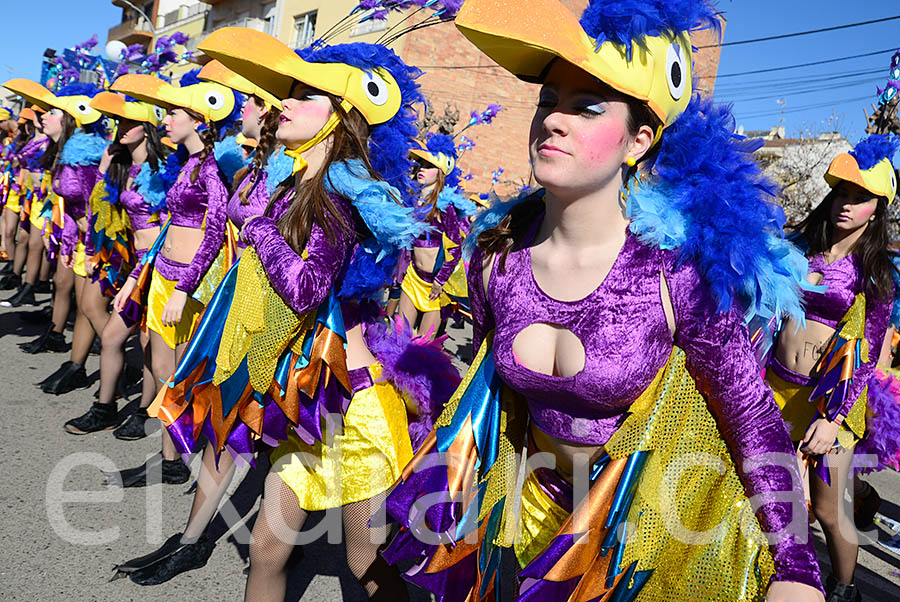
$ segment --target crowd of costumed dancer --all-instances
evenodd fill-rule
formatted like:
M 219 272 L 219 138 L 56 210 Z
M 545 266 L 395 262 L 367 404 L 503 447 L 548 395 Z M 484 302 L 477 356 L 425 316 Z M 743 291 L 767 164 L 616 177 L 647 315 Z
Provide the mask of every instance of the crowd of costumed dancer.
M 54 395 L 87 388 L 86 359 L 99 339 L 100 383 L 92 405 L 62 427 L 76 437 L 108 430 L 122 440 L 142 439 L 156 422 L 162 425 L 162 450 L 142 465 L 105 476 L 113 486 L 187 483 L 193 455 L 201 456 L 185 528 L 145 555 L 117 564 L 115 574 L 141 585 L 158 585 L 207 563 L 217 543 L 209 528 L 241 464 L 269 467 L 252 533 L 245 600 L 284 600 L 294 543 L 311 511 L 339 512 L 349 568 L 369 600 L 408 600 L 407 580 L 447 602 L 492 601 L 508 591 L 521 601 L 643 600 L 856 601 L 857 527 L 870 524 L 881 499 L 860 475 L 896 466 L 900 444 L 900 385 L 890 371 L 893 331 L 900 321 L 900 269 L 888 235 L 888 208 L 897 196 L 896 137 L 872 134 L 832 160 L 824 178 L 831 190 L 799 224 L 787 228 L 775 185 L 753 160 L 758 144 L 736 135 L 731 110 L 694 93 L 691 32 L 721 27 L 719 11 L 705 0 L 590 0 L 579 20 L 560 0 L 436 2 L 364 1 L 307 48 L 294 50 L 266 33 L 239 27 L 217 29 L 198 45 L 212 61 L 172 83 L 157 72 L 120 74 L 102 86 L 71 82 L 54 90 L 23 78 L 2 84 L 29 105 L 18 114 L 0 108 L 0 254 L 5 307 L 28 307 L 53 288 L 50 309 L 23 315 L 48 325 L 23 351 L 69 353 L 69 359 L 37 385 Z M 456 134 L 416 127 L 426 102 L 417 82 L 423 71 L 402 61 L 387 45 L 426 26 L 451 22 L 485 56 L 518 78 L 538 85 L 527 150 L 537 186 L 484 208 L 467 198 Z M 474 357 L 462 379 L 440 335 L 449 314 L 472 321 Z M 425 19 L 387 27 L 376 43 L 334 43 L 336 36 L 359 21 L 409 9 Z M 809 519 L 822 526 L 832 571 L 821 578 Z M 126 417 L 117 406 L 124 389 L 140 382 L 139 409 Z M 141 367 L 127 367 L 125 346 L 135 336 Z M 72 343 L 63 333 L 74 308 Z

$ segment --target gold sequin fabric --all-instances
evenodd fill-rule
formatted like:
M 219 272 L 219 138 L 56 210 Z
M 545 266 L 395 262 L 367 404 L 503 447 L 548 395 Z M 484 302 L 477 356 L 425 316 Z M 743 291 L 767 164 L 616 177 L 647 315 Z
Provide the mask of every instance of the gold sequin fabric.
M 239 263 L 234 296 L 224 328 L 216 360 L 217 365 L 212 384 L 217 386 L 232 376 L 246 356 L 251 386 L 256 392 L 265 393 L 271 384 L 279 358 L 286 349 L 301 341 L 301 334 L 314 326 L 315 313 L 311 312 L 299 317 L 283 300 L 271 286 L 259 258 L 251 247 L 243 252 Z

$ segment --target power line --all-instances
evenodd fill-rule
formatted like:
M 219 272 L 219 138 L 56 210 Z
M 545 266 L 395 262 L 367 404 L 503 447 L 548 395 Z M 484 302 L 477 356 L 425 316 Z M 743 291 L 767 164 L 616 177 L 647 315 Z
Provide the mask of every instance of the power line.
M 897 48 L 889 48 L 889 49 L 830 59 L 804 63 L 741 72 L 717 75 L 700 76 L 698 79 L 719 79 L 767 73 L 799 68 L 833 63 L 860 58 L 870 57 L 889 52 L 896 52 Z
M 803 36 L 832 31 L 841 30 L 900 19 L 900 15 L 887 17 L 860 22 L 790 33 L 736 41 L 700 46 L 699 45 L 698 49 L 741 45 Z
M 831 107 L 842 104 L 860 102 L 871 98 L 871 95 L 837 100 L 821 103 L 798 106 L 785 109 L 775 109 L 744 114 L 736 115 L 738 120 L 787 114 L 806 111 L 814 109 Z

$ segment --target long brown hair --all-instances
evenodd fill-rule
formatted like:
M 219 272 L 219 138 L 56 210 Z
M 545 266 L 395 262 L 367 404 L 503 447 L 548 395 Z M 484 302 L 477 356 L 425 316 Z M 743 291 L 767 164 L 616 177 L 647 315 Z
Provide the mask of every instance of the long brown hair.
M 865 230 L 851 250 L 851 254 L 856 255 L 861 263 L 861 278 L 866 296 L 871 300 L 876 299 L 883 302 L 892 300 L 894 292 L 893 276 L 896 270 L 891 259 L 892 255 L 888 248 L 890 241 L 888 232 L 887 201 L 886 197 L 878 197 L 876 208 L 873 214 L 873 220 L 866 225 Z M 830 191 L 805 219 L 792 230 L 808 244 L 810 257 L 823 253 L 832 246 L 834 227 L 831 221 L 832 205 L 842 184 Z
M 236 185 L 243 181 L 248 173 L 253 175 L 239 192 L 239 198 L 243 206 L 249 204 L 249 196 L 257 181 L 260 173 L 266 167 L 269 158 L 277 144 L 276 133 L 279 123 L 281 112 L 273 106 L 267 113 L 262 125 L 256 151 L 251 165 L 238 171 L 235 176 L 234 181 Z M 264 100 L 254 95 L 250 97 L 260 109 L 265 106 Z
M 54 142 L 51 137 L 49 144 L 43 157 L 42 164 L 43 168 L 52 172 L 55 171 L 61 151 L 70 137 L 75 134 L 77 127 L 75 119 L 64 110 L 61 122 L 61 133 L 58 140 Z
M 440 194 L 443 190 L 446 181 L 446 177 L 443 171 L 439 167 L 437 170 L 437 178 L 433 189 L 425 203 L 426 205 L 430 205 L 431 208 L 425 220 L 428 223 L 438 218 L 441 213 L 437 206 Z
M 513 206 L 495 227 L 486 230 L 478 235 L 477 244 L 487 254 L 500 255 L 499 270 L 504 271 L 506 259 L 512 249 L 523 242 L 534 222 L 545 209 L 542 195 L 533 194 L 527 199 Z M 661 123 L 647 104 L 607 87 L 609 96 L 626 102 L 629 110 L 626 126 L 631 136 L 636 136 L 642 126 L 647 125 L 657 132 Z M 658 144 L 641 157 L 637 164 L 629 168 L 625 179 L 636 177 L 642 163 L 652 164 L 652 158 L 658 153 Z
M 360 159 L 366 167 L 369 175 L 373 180 L 379 179 L 368 157 L 368 144 L 369 126 L 357 109 L 353 108 L 347 113 L 336 96 L 326 93 L 334 110 L 342 117 L 331 137 L 325 161 L 321 169 L 308 180 L 302 181 L 302 172 L 297 173 L 281 182 L 273 193 L 264 214 L 268 215 L 276 201 L 292 191 L 294 195 L 290 206 L 278 222 L 279 231 L 294 251 L 300 253 L 305 248 L 314 224 L 322 227 L 328 240 L 333 243 L 337 234 L 333 225 L 335 221 L 344 231 L 354 232 L 353 228 L 338 211 L 325 189 L 325 182 L 328 175 L 328 169 L 333 163 L 353 159 Z
M 200 137 L 203 144 L 203 148 L 198 155 L 198 162 L 191 174 L 191 183 L 196 183 L 200 170 L 203 164 L 213 150 L 215 142 L 219 139 L 219 127 L 217 123 L 213 121 L 206 121 L 204 117 L 199 113 L 191 109 L 186 108 L 182 108 L 190 117 L 201 122 L 205 122 L 207 127 L 198 131 Z

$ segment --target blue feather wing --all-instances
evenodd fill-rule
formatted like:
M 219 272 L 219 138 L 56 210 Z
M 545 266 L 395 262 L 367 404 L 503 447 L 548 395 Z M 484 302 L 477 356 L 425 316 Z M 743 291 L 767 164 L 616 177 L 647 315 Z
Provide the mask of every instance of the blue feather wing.
M 59 156 L 59 162 L 63 165 L 77 166 L 94 165 L 98 165 L 105 149 L 109 146 L 109 142 L 104 138 L 98 135 L 79 132 L 69 138 L 66 142 Z

